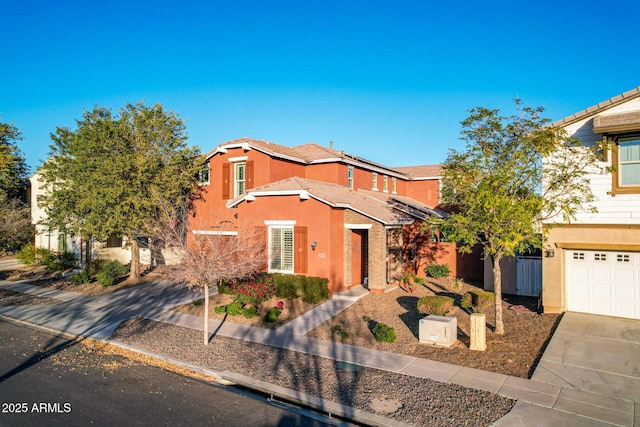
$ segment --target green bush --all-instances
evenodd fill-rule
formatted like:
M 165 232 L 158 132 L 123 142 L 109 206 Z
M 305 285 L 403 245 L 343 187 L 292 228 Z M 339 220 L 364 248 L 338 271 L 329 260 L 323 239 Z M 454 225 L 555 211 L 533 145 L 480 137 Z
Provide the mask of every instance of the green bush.
M 495 295 L 493 292 L 482 290 L 475 290 L 467 292 L 463 295 L 460 306 L 464 309 L 468 310 L 472 310 L 480 313 L 484 311 L 493 305 L 495 299 Z
M 274 276 L 274 280 L 276 287 L 276 295 L 280 298 L 285 298 L 291 300 L 300 297 L 300 289 L 297 284 L 299 276 L 278 274 Z
M 437 264 L 433 263 L 426 266 L 424 272 L 429 276 L 436 278 L 441 278 L 446 277 L 450 274 L 450 270 L 447 264 Z
M 266 314 L 264 320 L 269 323 L 273 323 L 277 322 L 282 311 L 282 310 L 275 307 L 269 309 L 269 310 Z
M 221 314 L 226 313 L 227 307 L 225 306 L 216 306 L 214 309 L 215 313 Z
M 235 316 L 238 315 L 243 314 L 243 304 L 239 302 L 235 301 L 233 302 L 232 302 L 226 306 L 226 313 L 231 316 Z
M 105 264 L 101 272 L 96 275 L 96 279 L 97 279 L 101 286 L 105 287 L 113 285 L 115 279 L 127 273 L 129 268 L 116 260 L 114 260 Z
M 341 325 L 335 325 L 333 329 L 343 340 L 350 338 L 348 332 L 343 329 Z
M 273 274 L 276 290 L 276 295 L 280 298 L 294 299 L 300 297 L 307 303 L 317 304 L 323 300 L 329 298 L 328 279 L 324 278 L 299 275 Z
M 26 244 L 17 255 L 17 259 L 21 264 L 31 266 L 36 263 L 36 247 L 32 244 Z
M 250 319 L 258 316 L 258 310 L 256 306 L 251 306 L 247 308 L 244 308 L 242 313 L 245 318 Z
M 418 311 L 423 314 L 430 314 L 444 316 L 450 311 L 454 304 L 454 299 L 450 297 L 438 295 L 434 295 L 432 296 L 426 296 L 419 299 L 417 305 Z
M 87 272 L 86 271 L 82 271 L 82 272 L 72 275 L 71 278 L 72 282 L 76 285 L 79 285 L 90 282 L 90 278 Z
M 203 299 L 200 299 L 192 301 L 192 305 L 198 307 L 198 306 L 202 306 L 204 304 L 204 300 Z
M 385 324 L 381 323 L 377 323 L 372 332 L 374 333 L 375 339 L 379 342 L 383 342 L 392 343 L 396 341 L 396 335 L 395 330 L 391 327 Z
M 74 254 L 69 252 L 52 252 L 48 251 L 43 253 L 42 260 L 42 264 L 49 269 L 58 271 L 65 270 L 72 268 L 76 266 L 76 259 Z
M 307 277 L 301 276 L 304 278 L 302 282 L 302 300 L 307 303 L 316 304 L 324 300 L 329 298 L 328 279 L 324 278 L 314 277 Z

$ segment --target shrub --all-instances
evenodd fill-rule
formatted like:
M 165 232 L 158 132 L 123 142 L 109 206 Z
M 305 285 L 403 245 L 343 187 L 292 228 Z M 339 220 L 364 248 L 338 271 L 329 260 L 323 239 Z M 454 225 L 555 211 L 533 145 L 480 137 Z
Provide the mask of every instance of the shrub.
M 226 313 L 227 307 L 225 306 L 216 306 L 214 309 L 215 313 L 221 314 Z
M 450 297 L 439 295 L 435 295 L 431 296 L 426 296 L 419 299 L 417 305 L 418 311 L 423 314 L 446 315 L 450 311 L 454 304 L 454 299 Z
M 90 279 L 89 275 L 86 271 L 82 271 L 82 272 L 72 275 L 71 278 L 72 282 L 76 285 L 80 285 L 85 283 L 89 283 Z
M 285 298 L 291 300 L 300 297 L 300 290 L 297 284 L 298 276 L 290 275 L 274 275 L 274 281 L 276 288 L 276 295 L 280 298 Z
M 17 255 L 17 259 L 21 264 L 31 266 L 36 263 L 36 247 L 32 244 L 26 244 Z
M 42 255 L 42 264 L 46 266 L 49 269 L 58 271 L 73 268 L 76 264 L 75 254 L 68 252 L 52 252 L 48 251 Z
M 343 329 L 341 325 L 335 325 L 333 329 L 342 339 L 347 339 L 349 338 L 349 334 Z
M 316 304 L 320 302 L 325 299 L 329 299 L 328 279 L 324 278 L 312 277 L 304 277 L 303 275 L 304 279 L 302 285 L 302 300 L 307 303 Z
M 450 270 L 447 264 L 437 264 L 433 263 L 426 266 L 424 271 L 428 275 L 434 278 L 441 278 L 446 277 L 450 274 Z
M 276 287 L 273 279 L 269 276 L 263 275 L 249 278 L 245 280 L 233 283 L 229 285 L 235 300 L 241 303 L 248 303 L 252 305 L 257 306 L 276 295 Z
M 385 324 L 381 323 L 377 323 L 372 332 L 374 333 L 375 339 L 379 342 L 384 342 L 391 343 L 395 342 L 396 338 L 395 330 L 391 327 Z
M 282 310 L 275 307 L 269 309 L 269 310 L 266 314 L 264 320 L 269 323 L 273 323 L 277 322 L 282 311 Z
M 127 273 L 128 267 L 122 264 L 116 260 L 114 260 L 104 265 L 104 267 L 101 272 L 97 274 L 96 278 L 102 287 L 112 286 L 116 278 L 123 275 Z
M 204 304 L 204 300 L 203 299 L 200 299 L 192 301 L 192 305 L 198 307 L 198 306 L 202 306 Z
M 493 292 L 482 290 L 473 290 L 475 291 L 470 291 L 464 294 L 460 304 L 462 308 L 468 310 L 472 310 L 476 312 L 482 312 L 492 305 L 494 303 L 495 295 Z
M 233 316 L 243 314 L 243 304 L 237 301 L 233 301 L 235 302 L 232 302 L 226 306 L 226 313 L 231 316 Z
M 245 318 L 250 319 L 258 316 L 258 311 L 256 306 L 251 306 L 247 308 L 244 308 L 242 313 Z

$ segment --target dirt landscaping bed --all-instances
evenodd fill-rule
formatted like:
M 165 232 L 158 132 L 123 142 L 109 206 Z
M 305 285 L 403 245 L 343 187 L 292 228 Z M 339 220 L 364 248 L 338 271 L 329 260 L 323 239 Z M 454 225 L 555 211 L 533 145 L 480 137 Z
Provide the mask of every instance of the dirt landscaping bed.
M 233 316 L 227 316 L 223 313 L 215 313 L 215 307 L 220 306 L 225 306 L 233 301 L 232 296 L 225 294 L 215 294 L 210 296 L 209 319 L 223 320 L 254 327 L 259 327 L 274 330 L 319 305 L 307 303 L 303 301 L 299 298 L 291 300 L 274 297 L 261 304 L 258 309 L 258 316 L 251 318 L 245 318 L 242 314 Z M 173 309 L 184 313 L 200 316 L 204 316 L 204 306 L 199 302 L 186 304 Z M 277 306 L 278 302 L 283 302 L 283 308 L 278 321 L 271 323 L 264 320 L 265 316 L 269 309 Z
M 493 306 L 485 312 L 487 321 L 487 351 L 473 351 L 469 349 L 470 314 L 458 306 L 464 292 L 479 289 L 464 283 L 458 292 L 451 289 L 449 281 L 431 279 L 423 286 L 419 286 L 413 294 L 400 289 L 383 294 L 368 294 L 347 309 L 308 334 L 313 337 L 423 358 L 525 378 L 530 377 L 559 320 L 560 315 L 538 313 L 537 298 L 520 297 L 505 295 L 503 303 L 503 317 L 506 333 L 502 336 L 494 334 L 495 310 Z M 419 320 L 426 316 L 417 311 L 417 301 L 424 295 L 444 294 L 455 297 L 456 305 L 448 315 L 457 317 L 458 341 L 450 348 L 439 347 L 419 343 Z M 377 342 L 370 328 L 372 323 L 362 320 L 365 315 L 374 322 L 383 323 L 394 328 L 397 338 L 395 343 Z M 345 340 L 336 329 L 336 324 L 349 335 Z

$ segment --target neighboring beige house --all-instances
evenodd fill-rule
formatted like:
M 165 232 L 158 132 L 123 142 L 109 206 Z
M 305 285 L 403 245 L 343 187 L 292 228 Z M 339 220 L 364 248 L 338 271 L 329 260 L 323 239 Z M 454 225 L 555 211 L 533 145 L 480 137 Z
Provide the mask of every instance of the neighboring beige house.
M 37 198 L 45 191 L 41 175 L 37 171 L 29 178 L 31 185 L 31 214 L 32 222 L 35 226 L 35 247 L 40 248 L 45 248 L 52 251 L 69 252 L 74 254 L 81 264 L 85 260 L 86 244 L 90 245 L 92 257 L 98 257 L 107 260 L 117 260 L 125 264 L 129 263 L 131 259 L 131 252 L 125 238 L 113 236 L 105 241 L 94 241 L 88 242 L 80 237 L 69 234 L 45 227 L 41 222 L 46 216 L 46 212 L 44 208 L 38 206 Z M 151 264 L 151 251 L 142 244 L 140 252 L 141 264 Z M 163 251 L 164 263 L 170 264 L 178 261 L 178 255 L 169 251 Z
M 555 122 L 554 126 L 565 128 L 572 135 L 579 137 L 585 145 L 592 145 L 598 141 L 606 141 L 608 147 L 603 151 L 599 167 L 612 167 L 612 172 L 590 175 L 591 188 L 596 198 L 595 205 L 597 212 L 581 211 L 571 223 L 554 223 L 543 250 L 543 304 L 545 312 L 556 312 L 571 311 L 640 319 L 640 86 L 627 92 Z

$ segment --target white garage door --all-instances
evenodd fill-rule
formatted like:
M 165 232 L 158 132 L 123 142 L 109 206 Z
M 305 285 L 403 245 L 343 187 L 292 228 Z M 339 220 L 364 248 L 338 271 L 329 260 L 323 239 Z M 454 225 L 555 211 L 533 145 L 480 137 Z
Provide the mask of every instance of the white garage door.
M 569 250 L 566 254 L 566 270 L 567 302 L 568 310 L 572 311 L 606 315 L 629 318 L 640 319 L 640 253 L 636 252 Z

